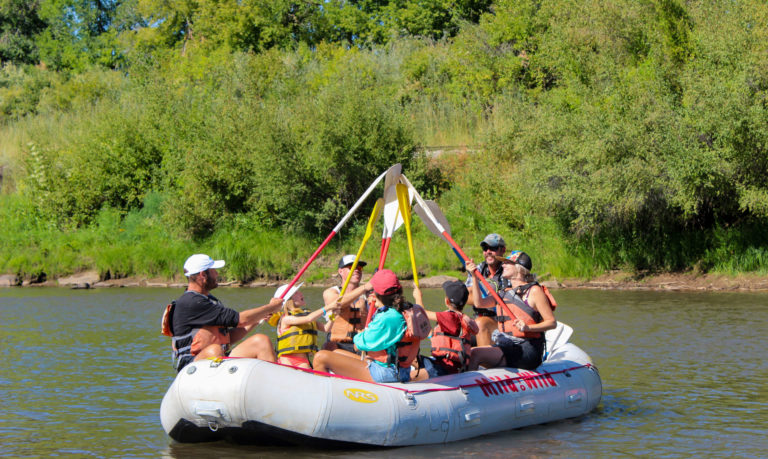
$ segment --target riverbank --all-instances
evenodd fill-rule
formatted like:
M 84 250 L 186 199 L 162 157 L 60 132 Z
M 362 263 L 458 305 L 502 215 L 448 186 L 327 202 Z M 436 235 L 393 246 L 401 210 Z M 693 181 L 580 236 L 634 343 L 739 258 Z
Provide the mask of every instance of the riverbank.
M 690 291 L 768 291 L 768 275 L 742 274 L 735 276 L 715 274 L 670 273 L 641 275 L 619 271 L 615 271 L 590 279 L 564 279 L 542 281 L 548 288 L 555 289 L 641 290 Z M 95 271 L 88 271 L 71 276 L 41 282 L 21 281 L 14 275 L 0 275 L 0 287 L 53 287 L 86 289 L 93 288 L 144 287 L 183 288 L 187 285 L 183 279 L 172 279 L 137 277 L 130 277 L 117 279 L 101 280 Z M 276 287 L 289 281 L 280 281 L 264 279 L 246 283 L 234 282 L 222 282 L 221 287 L 254 288 L 259 287 Z M 446 276 L 420 277 L 420 286 L 424 288 L 438 288 L 446 281 L 458 277 Z M 308 282 L 304 285 L 314 287 L 325 287 L 336 285 L 337 280 L 334 276 L 314 282 Z M 402 282 L 405 287 L 412 287 L 412 282 L 406 280 Z

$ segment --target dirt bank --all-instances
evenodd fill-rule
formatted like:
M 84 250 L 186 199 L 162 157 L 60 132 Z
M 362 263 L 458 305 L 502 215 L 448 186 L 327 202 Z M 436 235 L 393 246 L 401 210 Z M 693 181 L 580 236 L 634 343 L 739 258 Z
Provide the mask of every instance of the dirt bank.
M 551 288 L 580 289 L 649 290 L 714 291 L 768 291 L 768 275 L 746 274 L 732 276 L 713 274 L 672 273 L 644 275 L 616 271 L 591 279 L 564 279 L 548 280 L 544 283 Z M 76 288 L 142 287 L 184 288 L 186 284 L 183 279 L 168 279 L 136 277 L 118 279 L 100 280 L 96 272 L 84 272 L 69 277 L 41 282 L 22 281 L 11 275 L 0 276 L 0 287 L 23 286 L 34 287 L 38 286 Z M 225 282 L 219 285 L 223 287 L 275 287 L 288 281 L 257 280 L 246 284 L 235 282 Z M 420 278 L 420 285 L 424 288 L 437 288 L 451 276 L 435 276 Z M 331 277 L 319 281 L 307 283 L 306 286 L 321 287 L 335 285 L 337 279 Z M 412 283 L 408 281 L 403 281 L 404 286 L 411 287 Z

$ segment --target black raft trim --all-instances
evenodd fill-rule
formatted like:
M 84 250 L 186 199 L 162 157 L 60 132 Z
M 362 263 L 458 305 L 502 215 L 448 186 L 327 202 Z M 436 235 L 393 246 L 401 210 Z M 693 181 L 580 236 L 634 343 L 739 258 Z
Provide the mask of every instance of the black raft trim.
M 221 427 L 215 432 L 206 426 L 200 427 L 185 419 L 180 419 L 169 433 L 170 438 L 182 443 L 194 443 L 218 441 L 224 440 L 239 444 L 270 446 L 293 446 L 312 447 L 326 449 L 373 449 L 386 447 L 343 441 L 318 438 L 294 432 L 256 421 L 245 421 L 240 428 L 232 427 Z

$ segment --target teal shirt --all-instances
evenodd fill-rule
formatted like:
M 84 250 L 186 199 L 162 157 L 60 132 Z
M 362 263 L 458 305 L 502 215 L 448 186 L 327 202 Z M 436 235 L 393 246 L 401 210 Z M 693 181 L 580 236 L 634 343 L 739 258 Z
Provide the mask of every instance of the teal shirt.
M 396 343 L 400 341 L 406 330 L 406 322 L 402 314 L 393 308 L 387 308 L 385 311 L 376 313 L 366 329 L 354 336 L 353 340 L 356 347 L 363 351 L 375 351 L 386 350 L 392 354 L 396 354 Z M 374 362 L 384 365 L 383 363 L 376 361 Z

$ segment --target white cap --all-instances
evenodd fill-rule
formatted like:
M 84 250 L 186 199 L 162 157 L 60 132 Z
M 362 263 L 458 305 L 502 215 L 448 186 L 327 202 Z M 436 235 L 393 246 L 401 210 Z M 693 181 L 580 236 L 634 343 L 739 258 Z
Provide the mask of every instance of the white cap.
M 299 289 L 303 284 L 303 282 L 293 286 L 283 298 L 283 303 L 292 297 Z M 289 284 L 284 284 L 277 289 L 274 295 L 275 298 L 279 298 L 287 288 Z
M 189 257 L 184 264 L 184 273 L 187 277 L 207 270 L 212 268 L 217 269 L 221 268 L 226 265 L 224 260 L 213 260 L 210 256 L 203 254 L 196 254 Z

